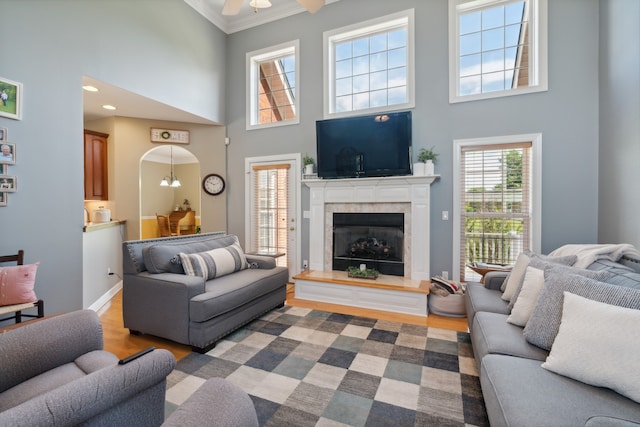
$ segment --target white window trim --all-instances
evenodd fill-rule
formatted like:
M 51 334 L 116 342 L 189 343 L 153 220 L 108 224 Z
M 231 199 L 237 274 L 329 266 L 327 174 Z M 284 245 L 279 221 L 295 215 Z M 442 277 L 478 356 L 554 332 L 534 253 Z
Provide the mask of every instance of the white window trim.
M 277 45 L 246 53 L 246 130 L 252 130 L 299 124 L 300 122 L 300 88 L 299 40 L 295 40 Z M 267 60 L 276 58 L 294 53 L 295 59 L 295 63 L 296 83 L 294 89 L 294 108 L 296 113 L 295 118 L 271 123 L 260 124 L 257 115 L 259 102 L 257 90 L 257 85 L 259 85 L 259 71 L 258 64 Z
M 323 98 L 323 105 L 324 119 L 363 115 L 376 113 L 410 109 L 415 107 L 415 29 L 414 8 L 362 22 L 332 30 L 323 33 L 323 79 L 324 83 Z M 339 113 L 335 113 L 335 51 L 333 47 L 335 43 L 357 36 L 363 36 L 369 33 L 373 33 L 392 28 L 402 22 L 403 26 L 406 19 L 407 23 L 407 103 Z
M 459 27 L 458 15 L 455 10 L 460 6 L 466 10 L 505 3 L 507 0 L 449 0 L 449 103 L 455 103 L 511 96 L 546 91 L 548 90 L 548 27 L 547 0 L 529 0 L 531 12 L 529 52 L 530 58 L 530 80 L 538 84 L 518 88 L 464 96 L 459 95 L 459 45 L 458 41 Z
M 471 146 L 508 144 L 521 141 L 532 141 L 532 173 L 531 216 L 532 220 L 531 225 L 531 250 L 536 253 L 541 253 L 541 210 L 542 199 L 541 195 L 542 187 L 542 133 L 533 134 L 527 134 L 456 140 L 453 141 L 454 153 L 453 200 L 454 200 L 453 213 L 453 280 L 460 281 L 460 273 L 458 267 L 460 263 L 460 249 L 461 215 L 459 203 L 461 198 L 460 177 L 461 148 Z

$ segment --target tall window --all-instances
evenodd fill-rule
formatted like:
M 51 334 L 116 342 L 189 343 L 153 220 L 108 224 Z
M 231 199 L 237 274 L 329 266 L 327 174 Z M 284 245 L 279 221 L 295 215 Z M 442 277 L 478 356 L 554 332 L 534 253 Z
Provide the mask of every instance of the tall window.
M 546 49 L 546 0 L 449 0 L 450 75 L 450 102 L 456 102 L 547 90 Z
M 455 218 L 457 224 L 456 231 L 458 236 L 457 255 L 459 278 L 463 281 L 480 279 L 476 273 L 467 266 L 471 263 L 508 264 L 514 263 L 518 255 L 525 250 L 536 250 L 539 246 L 539 201 L 539 176 L 534 171 L 534 144 L 536 155 L 539 151 L 539 136 L 510 137 L 496 140 L 489 139 L 471 142 L 456 141 L 457 161 L 455 191 L 458 202 Z
M 414 107 L 414 52 L 413 9 L 324 33 L 325 105 L 325 118 L 410 108 Z
M 273 253 L 287 253 L 287 231 L 289 214 L 288 199 L 288 177 L 290 164 L 275 165 L 262 165 L 254 166 L 254 206 L 256 206 L 256 217 L 254 235 L 259 237 L 255 240 L 257 246 L 251 250 L 258 252 Z M 276 258 L 277 266 L 287 266 L 286 257 Z
M 296 41 L 253 52 L 247 53 L 247 129 L 299 123 L 299 109 L 297 75 L 299 67 L 297 54 L 299 43 L 296 39 Z

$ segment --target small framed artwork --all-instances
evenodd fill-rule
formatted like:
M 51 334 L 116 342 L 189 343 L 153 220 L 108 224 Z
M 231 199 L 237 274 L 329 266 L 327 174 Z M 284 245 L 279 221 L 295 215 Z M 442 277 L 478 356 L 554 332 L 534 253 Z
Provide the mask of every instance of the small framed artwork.
M 0 142 L 0 164 L 16 164 L 16 146 L 14 143 L 4 142 Z
M 151 142 L 176 143 L 185 144 L 189 144 L 189 130 L 175 130 L 167 129 L 151 128 Z
M 0 164 L 0 175 L 6 175 L 7 173 L 7 167 L 9 167 L 5 164 Z
M 0 127 L 0 141 L 6 141 L 8 138 L 8 129 L 4 127 Z
M 4 175 L 0 175 L 0 192 L 16 192 L 17 190 L 17 177 L 15 176 Z
M 0 77 L 0 116 L 2 116 L 17 120 L 21 120 L 21 110 L 22 88 L 22 84 L 2 77 Z
M 0 192 L 0 207 L 7 206 L 7 193 Z

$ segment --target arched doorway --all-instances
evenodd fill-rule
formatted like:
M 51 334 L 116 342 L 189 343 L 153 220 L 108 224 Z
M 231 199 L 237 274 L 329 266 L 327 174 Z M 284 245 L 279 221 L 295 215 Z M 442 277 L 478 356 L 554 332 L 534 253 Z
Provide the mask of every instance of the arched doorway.
M 167 144 L 151 149 L 142 156 L 139 169 L 140 177 L 140 238 L 144 239 L 160 237 L 160 233 L 156 215 L 165 215 L 170 217 L 172 221 L 172 232 L 176 233 L 177 220 L 187 211 L 195 211 L 196 228 L 199 227 L 201 214 L 200 185 L 200 162 L 190 151 L 180 146 Z M 179 180 L 181 186 L 161 185 L 163 178 L 170 182 L 172 177 Z M 193 231 L 185 230 L 182 234 Z

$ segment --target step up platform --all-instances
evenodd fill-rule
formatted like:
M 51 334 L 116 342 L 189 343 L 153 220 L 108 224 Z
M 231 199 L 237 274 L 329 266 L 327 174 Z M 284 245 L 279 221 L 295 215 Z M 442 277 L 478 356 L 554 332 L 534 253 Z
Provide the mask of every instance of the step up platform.
M 379 275 L 376 280 L 352 278 L 348 277 L 347 272 L 337 271 L 324 271 L 307 270 L 293 277 L 295 284 L 295 298 L 299 299 L 393 312 L 425 317 L 428 316 L 427 299 L 431 282 L 423 280 L 413 280 L 398 276 L 386 275 Z

